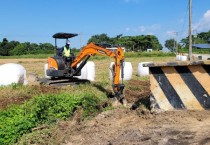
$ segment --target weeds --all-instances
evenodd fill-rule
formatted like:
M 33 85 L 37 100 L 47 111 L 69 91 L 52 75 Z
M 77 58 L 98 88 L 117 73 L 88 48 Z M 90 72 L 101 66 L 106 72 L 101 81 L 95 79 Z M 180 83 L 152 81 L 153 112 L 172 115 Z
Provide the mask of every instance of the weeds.
M 54 95 L 50 94 L 48 95 L 43 95 L 37 96 L 33 98 L 29 101 L 20 106 L 12 106 L 6 110 L 0 110 L 0 144 L 8 144 L 15 143 L 22 135 L 26 133 L 31 132 L 32 129 L 40 124 L 46 124 L 44 123 L 51 124 L 56 122 L 59 120 L 64 120 L 72 116 L 74 112 L 77 108 L 82 108 L 83 112 L 82 117 L 93 116 L 99 111 L 96 106 L 100 103 L 100 99 L 93 94 L 84 93 L 81 95 L 76 95 L 68 94 L 62 93 L 64 94 Z

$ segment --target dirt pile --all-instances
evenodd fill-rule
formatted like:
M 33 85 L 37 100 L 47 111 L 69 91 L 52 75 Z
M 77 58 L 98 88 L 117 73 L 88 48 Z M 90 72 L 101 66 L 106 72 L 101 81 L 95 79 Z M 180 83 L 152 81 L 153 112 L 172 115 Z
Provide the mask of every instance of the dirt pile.
M 106 111 L 98 115 L 94 118 L 90 120 L 82 121 L 78 121 L 78 117 L 75 117 L 72 121 L 59 122 L 52 132 L 50 140 L 52 139 L 57 141 L 58 144 L 73 145 L 88 145 L 86 144 L 97 145 L 99 144 L 104 145 L 131 145 L 129 144 L 138 145 L 154 145 L 158 144 L 163 145 L 190 145 L 194 144 L 195 145 L 200 144 L 198 145 L 210 144 L 210 111 L 191 111 L 187 110 L 177 111 L 161 112 L 157 114 L 151 113 L 148 109 L 144 104 L 140 104 L 140 105 L 137 109 L 133 110 L 130 108 L 119 107 L 113 110 Z M 149 88 L 149 81 L 129 81 L 127 87 L 125 91 L 125 95 L 128 102 L 132 104 L 148 97 L 150 93 Z
M 149 111 L 143 114 L 142 113 L 142 107 L 134 111 L 127 109 L 117 108 L 117 109 L 104 112 L 95 117 L 94 119 L 82 122 L 71 121 L 67 122 L 59 122 L 59 123 L 53 132 L 54 139 L 58 139 L 59 143 L 70 145 L 88 145 L 86 144 L 97 145 L 99 144 L 104 145 L 126 145 L 130 144 L 139 145 L 153 145 L 157 144 L 172 145 L 177 144 L 181 145 L 202 144 L 210 144 L 210 122 L 210 112 L 206 111 L 178 111 L 164 112 L 157 114 L 151 114 Z

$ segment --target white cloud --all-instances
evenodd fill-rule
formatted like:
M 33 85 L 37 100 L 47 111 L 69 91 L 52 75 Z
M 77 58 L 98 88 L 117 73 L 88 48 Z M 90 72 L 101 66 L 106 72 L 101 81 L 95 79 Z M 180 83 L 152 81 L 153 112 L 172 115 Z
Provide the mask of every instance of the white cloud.
M 127 32 L 129 32 L 131 28 L 129 27 L 128 27 L 124 30 Z
M 128 27 L 124 30 L 127 32 L 144 33 L 142 32 L 147 33 L 153 33 L 154 35 L 154 32 L 160 30 L 161 28 L 162 27 L 158 24 L 152 24 L 154 25 L 150 25 L 144 26 L 143 25 L 136 27 L 138 28 L 132 28 Z
M 142 0 L 124 0 L 124 2 L 128 3 L 132 2 L 137 3 L 141 1 Z
M 147 35 L 154 35 L 156 34 L 152 32 L 148 32 Z
M 208 10 L 204 15 L 205 20 L 206 19 L 209 19 L 210 17 L 210 10 Z
M 202 31 L 206 31 L 210 30 L 210 10 L 208 10 L 199 21 L 199 22 L 193 25 L 193 30 L 195 30 L 201 32 Z
M 146 30 L 146 27 L 144 26 L 140 26 L 136 29 L 135 30 L 136 32 L 140 32 L 138 31 L 143 32 Z
M 149 25 L 145 26 L 141 25 L 143 26 L 139 26 L 135 28 L 127 27 L 125 28 L 125 32 L 128 32 L 132 34 L 133 32 L 133 34 L 137 34 L 140 35 L 138 34 L 151 35 L 155 35 L 155 33 L 157 33 L 161 28 L 162 27 L 158 24 L 152 24 L 154 25 Z
M 184 19 L 182 19 L 178 20 L 179 25 L 180 24 L 183 24 L 184 23 Z
M 178 32 L 174 31 L 167 31 L 166 34 L 169 35 L 169 36 L 174 38 L 175 37 L 178 35 Z
M 160 30 L 161 26 L 158 24 L 154 24 L 150 26 L 149 29 L 156 31 L 156 30 Z

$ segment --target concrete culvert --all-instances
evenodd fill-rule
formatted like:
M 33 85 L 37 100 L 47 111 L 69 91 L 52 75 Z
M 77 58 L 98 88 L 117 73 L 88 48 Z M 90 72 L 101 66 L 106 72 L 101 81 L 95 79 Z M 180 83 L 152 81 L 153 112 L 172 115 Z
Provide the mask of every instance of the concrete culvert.
M 22 65 L 13 63 L 9 63 L 7 64 L 1 65 L 0 68 L 0 86 L 12 85 L 10 84 L 14 83 L 17 84 L 21 84 L 26 85 L 28 83 L 27 80 L 26 75 L 26 71 L 24 67 Z
M 124 72 L 124 76 L 123 80 L 131 80 L 132 78 L 132 74 L 133 70 L 131 62 L 124 62 L 124 70 L 123 68 Z M 113 70 L 114 62 L 111 62 L 110 65 L 110 71 L 109 72 L 110 76 L 110 80 L 113 80 L 113 73 L 112 75 Z M 120 75 L 121 77 L 121 73 L 120 71 Z M 121 81 L 121 78 L 120 79 Z

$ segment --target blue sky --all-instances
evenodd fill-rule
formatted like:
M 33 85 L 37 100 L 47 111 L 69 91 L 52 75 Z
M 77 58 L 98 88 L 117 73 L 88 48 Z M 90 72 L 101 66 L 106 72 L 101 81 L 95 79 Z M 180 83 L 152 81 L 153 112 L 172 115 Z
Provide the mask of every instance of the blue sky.
M 54 41 L 52 37 L 53 34 L 59 32 L 69 32 L 81 34 L 71 40 L 71 47 L 78 47 L 86 45 L 87 41 L 92 35 L 105 33 L 110 37 L 114 37 L 119 34 L 123 34 L 123 36 L 131 36 L 152 34 L 157 36 L 163 47 L 165 40 L 176 37 L 174 32 L 178 32 L 177 38 L 179 40 L 187 36 L 188 30 L 188 0 L 0 0 L 0 41 L 6 37 L 9 41 L 16 40 L 22 42 L 28 42 L 41 43 L 48 42 L 54 44 Z M 205 32 L 210 30 L 210 0 L 193 0 L 193 33 Z M 58 44 L 62 46 L 63 41 Z

